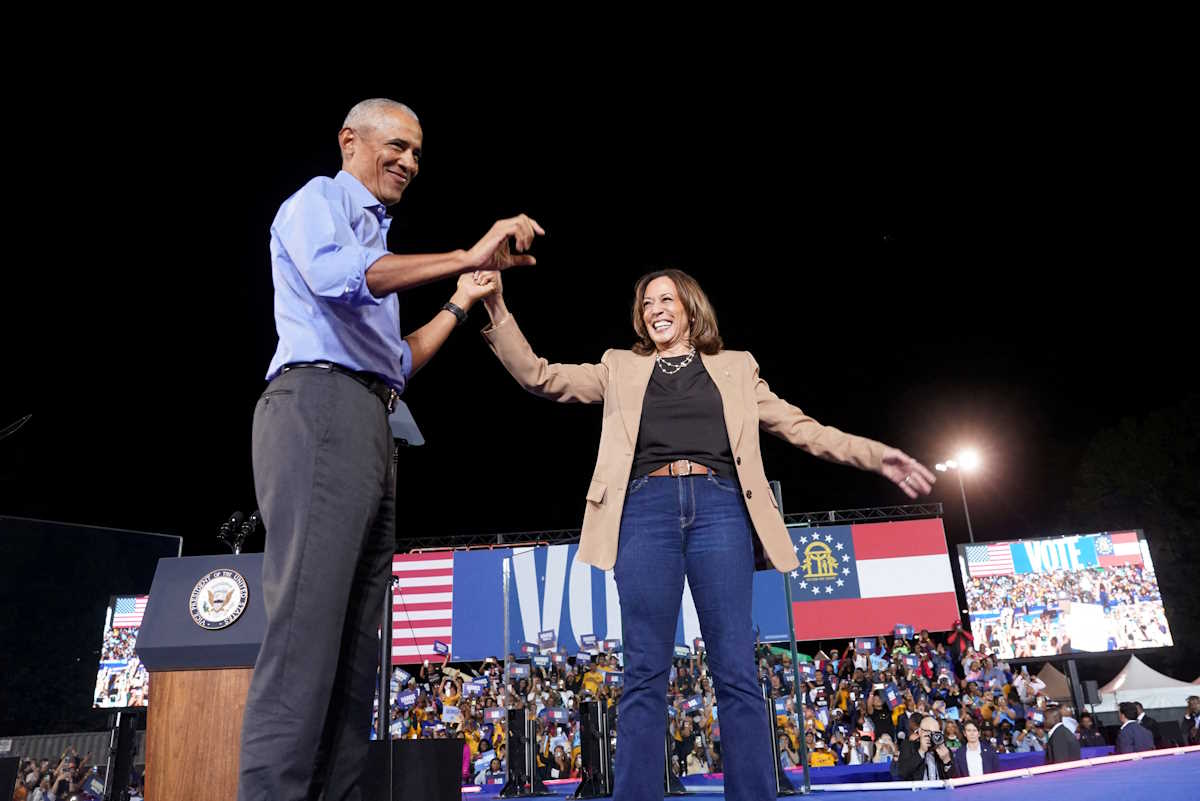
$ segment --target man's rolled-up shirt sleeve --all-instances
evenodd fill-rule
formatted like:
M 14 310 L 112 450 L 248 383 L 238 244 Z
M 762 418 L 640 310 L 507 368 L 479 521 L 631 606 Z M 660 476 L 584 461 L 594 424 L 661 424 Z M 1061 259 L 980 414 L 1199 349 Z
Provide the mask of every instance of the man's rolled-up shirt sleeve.
M 401 349 L 401 367 L 404 381 L 406 385 L 413 372 L 413 356 L 411 347 L 407 340 L 402 340 Z
M 390 253 L 386 249 L 364 246 L 358 240 L 352 227 L 349 214 L 337 187 L 324 191 L 311 184 L 295 195 L 274 226 L 275 233 L 312 292 L 319 297 L 353 306 L 378 305 L 382 299 L 370 294 L 364 274 L 372 264 Z

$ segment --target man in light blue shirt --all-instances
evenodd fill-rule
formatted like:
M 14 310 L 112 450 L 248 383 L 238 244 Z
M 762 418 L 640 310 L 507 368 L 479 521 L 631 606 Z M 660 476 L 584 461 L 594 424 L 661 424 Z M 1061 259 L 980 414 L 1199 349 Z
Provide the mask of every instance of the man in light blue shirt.
M 396 497 L 388 413 L 414 373 L 433 356 L 474 303 L 497 289 L 495 271 L 535 263 L 525 252 L 542 229 L 525 215 L 497 222 L 472 248 L 439 254 L 397 255 L 387 251 L 388 208 L 398 202 L 419 171 L 422 131 L 415 113 L 395 101 L 375 98 L 352 107 L 338 134 L 343 169 L 333 178 L 315 177 L 282 204 L 270 228 L 270 249 L 278 346 L 265 377 L 270 381 L 255 409 L 252 448 L 256 493 L 267 531 L 262 598 L 268 620 L 244 712 L 238 796 L 241 801 L 355 797 L 366 759 L 377 658 L 378 617 L 395 548 Z M 396 292 L 457 274 L 459 281 L 451 300 L 426 324 L 403 337 Z

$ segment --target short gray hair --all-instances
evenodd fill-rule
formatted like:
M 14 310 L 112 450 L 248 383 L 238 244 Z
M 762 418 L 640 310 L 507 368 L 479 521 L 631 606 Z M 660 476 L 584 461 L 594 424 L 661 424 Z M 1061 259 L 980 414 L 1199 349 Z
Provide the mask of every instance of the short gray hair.
M 343 128 L 373 129 L 379 127 L 385 115 L 397 111 L 402 111 L 406 113 L 419 123 L 419 119 L 413 110 L 405 104 L 386 98 L 373 98 L 359 102 L 350 109 L 343 123 Z

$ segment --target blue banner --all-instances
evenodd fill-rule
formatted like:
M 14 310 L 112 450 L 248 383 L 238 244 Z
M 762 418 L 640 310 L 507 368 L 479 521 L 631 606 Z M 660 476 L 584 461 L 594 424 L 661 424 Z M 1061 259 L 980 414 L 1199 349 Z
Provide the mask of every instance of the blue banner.
M 601 640 L 621 640 L 620 604 L 612 571 L 601 571 L 579 561 L 577 544 L 529 548 L 456 551 L 453 555 L 452 635 L 443 639 L 449 642 L 453 661 L 479 660 L 508 653 L 531 653 L 546 647 L 541 636 L 553 632 L 555 643 L 569 654 L 594 649 Z M 758 571 L 753 578 L 752 620 L 763 642 L 777 642 L 789 639 L 788 616 L 782 575 L 774 570 Z M 695 651 L 703 648 L 699 621 L 690 587 L 686 585 L 674 638 L 675 643 L 692 643 Z M 510 559 L 509 644 L 503 643 L 504 619 L 503 567 L 506 559 Z M 855 575 L 843 575 L 844 585 L 857 587 Z M 825 545 L 853 547 L 852 543 L 840 541 Z M 840 533 L 836 526 L 828 530 L 831 536 Z M 824 595 L 822 601 L 842 596 Z M 405 621 L 402 608 L 396 616 Z M 526 642 L 531 650 L 521 650 Z
M 1009 544 L 1015 574 L 1046 573 L 1058 570 L 1074 571 L 1086 567 L 1098 567 L 1100 562 L 1096 547 L 1096 540 L 1099 535 L 1091 534 L 1050 539 L 1028 540 Z

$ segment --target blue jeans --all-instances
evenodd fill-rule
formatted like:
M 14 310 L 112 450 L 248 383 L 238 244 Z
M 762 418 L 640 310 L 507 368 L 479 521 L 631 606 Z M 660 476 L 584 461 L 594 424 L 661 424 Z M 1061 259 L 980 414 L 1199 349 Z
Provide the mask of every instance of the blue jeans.
M 682 477 L 642 477 L 631 481 L 626 494 L 614 573 L 620 598 L 624 656 L 624 688 L 618 707 L 614 798 L 623 801 L 661 801 L 664 795 L 664 744 L 667 715 L 666 699 L 685 576 L 693 593 L 718 702 L 727 801 L 761 801 L 777 797 L 772 739 L 755 665 L 751 606 L 754 569 L 753 529 L 737 483 L 727 478 L 703 475 Z

